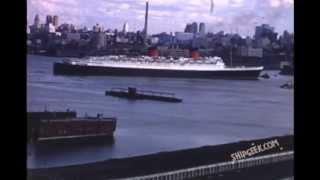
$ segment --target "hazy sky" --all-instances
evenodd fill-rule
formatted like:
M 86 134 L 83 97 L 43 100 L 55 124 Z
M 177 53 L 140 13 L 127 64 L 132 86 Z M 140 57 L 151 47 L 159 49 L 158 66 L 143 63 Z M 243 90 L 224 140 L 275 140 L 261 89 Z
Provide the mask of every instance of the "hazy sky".
M 205 22 L 207 31 L 214 32 L 222 30 L 226 32 L 238 32 L 243 35 L 253 34 L 255 26 L 264 23 L 274 26 L 276 31 L 282 33 L 285 29 L 293 33 L 293 19 L 294 15 L 293 10 L 293 0 L 214 0 L 214 12 L 210 13 L 210 0 L 149 0 L 149 32 L 151 33 L 183 31 L 185 27 L 186 23 L 197 22 Z M 131 32 L 143 29 L 144 22 L 145 4 L 146 0 L 27 0 L 27 14 L 28 24 L 32 24 L 34 19 L 35 14 L 40 14 L 40 22 L 44 23 L 46 14 L 59 15 L 59 23 L 71 23 L 77 26 L 86 26 L 90 28 L 97 23 L 101 24 L 107 29 L 122 29 L 123 24 L 127 21 Z

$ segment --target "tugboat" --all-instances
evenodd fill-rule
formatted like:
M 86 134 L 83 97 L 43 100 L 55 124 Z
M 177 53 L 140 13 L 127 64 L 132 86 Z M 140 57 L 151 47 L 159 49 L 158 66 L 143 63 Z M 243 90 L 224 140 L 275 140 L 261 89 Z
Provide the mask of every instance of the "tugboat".
M 182 102 L 182 99 L 176 98 L 174 94 L 173 93 L 159 92 L 152 91 L 140 90 L 138 91 L 136 88 L 128 87 L 128 89 L 120 88 L 113 88 L 109 91 L 106 91 L 105 94 L 107 96 L 113 96 L 117 97 L 130 99 L 135 100 L 141 100 L 145 99 L 152 100 L 168 102 L 173 102 L 177 103 Z
M 96 116 L 98 117 L 77 117 L 77 113 L 73 111 L 61 112 L 49 112 L 47 111 L 43 112 L 27 112 L 28 128 L 28 141 L 41 142 L 61 140 L 86 139 L 90 138 L 107 137 L 113 137 L 113 134 L 116 128 L 116 118 L 112 117 L 108 118 L 104 118 L 101 113 Z

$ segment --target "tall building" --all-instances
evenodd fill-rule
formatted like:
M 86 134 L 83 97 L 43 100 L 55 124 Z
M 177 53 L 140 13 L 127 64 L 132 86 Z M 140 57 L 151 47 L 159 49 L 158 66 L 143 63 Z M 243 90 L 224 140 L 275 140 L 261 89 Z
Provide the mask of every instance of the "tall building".
M 97 24 L 95 25 L 94 25 L 92 29 L 93 29 L 93 32 L 103 32 L 104 30 L 104 28 L 98 24 Z
M 125 22 L 123 26 L 123 33 L 125 34 L 129 32 L 129 26 L 127 22 Z
M 192 25 L 192 33 L 197 33 L 198 31 L 198 24 L 195 22 L 193 22 Z
M 274 32 L 274 27 L 270 27 L 272 26 L 265 24 L 260 25 L 262 26 L 257 26 L 255 30 L 255 33 L 254 38 L 257 40 L 264 39 L 262 38 L 267 38 L 273 42 L 274 40 L 275 42 L 277 38 L 277 34 L 278 33 Z
M 192 25 L 188 23 L 185 28 L 184 32 L 187 33 L 191 33 L 192 31 Z
M 94 33 L 93 40 L 93 45 L 95 49 L 99 50 L 105 48 L 106 44 L 106 37 L 104 33 L 103 32 L 99 32 L 95 34 Z
M 53 17 L 53 25 L 56 27 L 58 27 L 58 22 L 59 24 L 58 20 L 58 16 L 56 15 L 54 16 Z
M 51 15 L 47 15 L 46 19 L 46 23 L 47 25 L 53 22 L 53 19 Z
M 144 31 L 143 31 L 145 38 L 146 38 L 148 31 L 148 18 L 149 4 L 148 0 L 146 2 L 145 20 Z
M 205 23 L 201 22 L 199 26 L 199 31 L 201 34 L 205 34 Z
M 37 13 L 34 19 L 34 24 L 37 28 L 40 24 L 40 19 L 38 14 Z

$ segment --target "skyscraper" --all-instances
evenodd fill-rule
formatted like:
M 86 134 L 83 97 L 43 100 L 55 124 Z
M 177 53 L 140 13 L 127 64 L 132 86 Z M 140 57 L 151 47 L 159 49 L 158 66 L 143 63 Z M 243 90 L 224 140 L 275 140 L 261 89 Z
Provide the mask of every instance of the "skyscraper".
M 58 20 L 58 16 L 56 15 L 54 16 L 53 17 L 53 25 L 56 27 L 58 27 L 58 22 L 59 24 Z
M 192 25 L 191 24 L 187 24 L 185 28 L 185 31 L 183 32 L 190 33 L 192 32 Z
M 198 24 L 195 22 L 193 22 L 192 25 L 192 33 L 197 33 L 198 31 Z
M 125 22 L 123 26 L 123 33 L 128 33 L 129 31 L 129 26 L 127 22 Z
M 275 32 L 274 31 L 274 27 L 269 26 L 271 25 L 264 24 L 260 26 L 256 26 L 254 37 L 256 39 L 268 38 L 268 39 L 272 41 L 276 41 L 277 37 L 277 33 Z
M 47 25 L 53 22 L 53 19 L 51 15 L 47 15 L 46 20 L 46 25 Z
M 199 31 L 201 34 L 205 34 L 205 23 L 201 22 L 199 26 Z
M 34 24 L 37 28 L 40 24 L 40 19 L 38 14 L 37 13 L 34 19 Z
M 149 4 L 148 0 L 146 1 L 146 5 L 145 20 L 144 31 L 143 31 L 145 38 L 146 38 L 148 31 L 148 18 Z

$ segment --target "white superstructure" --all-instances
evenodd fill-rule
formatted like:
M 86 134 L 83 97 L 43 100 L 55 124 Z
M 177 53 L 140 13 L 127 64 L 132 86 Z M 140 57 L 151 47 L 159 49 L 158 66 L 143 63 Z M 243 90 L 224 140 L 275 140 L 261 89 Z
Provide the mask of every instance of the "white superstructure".
M 81 59 L 71 58 L 65 62 L 74 65 L 91 66 L 106 67 L 123 68 L 146 69 L 151 69 L 178 70 L 201 71 L 217 71 L 222 70 L 227 71 L 255 70 L 259 70 L 264 68 L 262 67 L 226 67 L 224 61 L 219 57 L 206 57 L 199 59 L 195 60 L 191 58 L 184 58 L 182 57 L 178 59 L 169 58 L 161 57 L 156 57 L 142 56 L 138 57 L 116 56 L 104 56 L 100 57 L 90 57 Z

